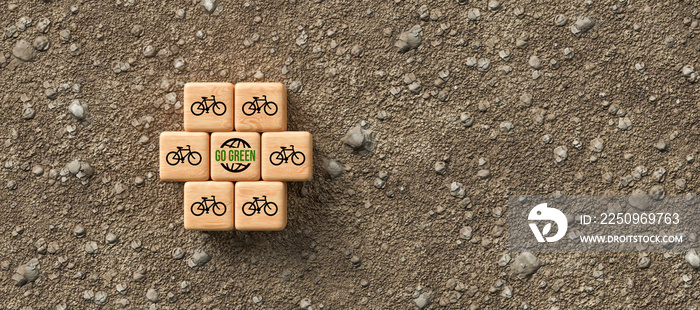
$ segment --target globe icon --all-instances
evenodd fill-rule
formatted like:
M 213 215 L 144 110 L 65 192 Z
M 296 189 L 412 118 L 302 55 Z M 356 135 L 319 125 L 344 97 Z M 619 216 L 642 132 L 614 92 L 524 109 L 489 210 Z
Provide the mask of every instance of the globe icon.
M 242 139 L 238 138 L 233 138 L 226 140 L 221 146 L 221 148 L 233 148 L 235 149 L 240 148 L 244 148 L 248 149 L 251 148 L 250 144 L 246 141 Z
M 246 141 L 242 139 L 238 138 L 232 138 L 227 140 L 222 144 L 220 148 L 239 149 L 249 149 L 251 148 L 250 144 Z M 221 167 L 230 172 L 236 173 L 244 171 L 252 164 L 250 163 L 220 163 Z

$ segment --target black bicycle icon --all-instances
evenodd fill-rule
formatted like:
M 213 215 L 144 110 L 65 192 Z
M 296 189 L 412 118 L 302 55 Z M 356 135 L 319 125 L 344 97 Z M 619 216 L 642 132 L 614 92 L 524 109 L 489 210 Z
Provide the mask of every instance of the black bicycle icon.
M 242 112 L 248 116 L 252 115 L 256 113 L 260 113 L 261 109 L 269 116 L 275 115 L 278 109 L 277 103 L 271 101 L 267 101 L 266 95 L 263 95 L 261 100 L 260 97 L 253 97 L 254 100 L 252 101 L 245 102 L 242 107 Z
M 191 211 L 194 216 L 200 216 L 206 212 L 207 215 L 211 209 L 215 215 L 220 216 L 224 215 L 226 211 L 226 205 L 221 202 L 217 202 L 213 194 L 209 200 L 208 197 L 202 197 L 202 202 L 194 202 L 191 206 Z M 211 201 L 211 204 L 207 203 Z
M 266 215 L 270 216 L 274 216 L 278 211 L 278 207 L 276 203 L 269 201 L 268 203 L 266 195 L 263 195 L 261 200 L 259 197 L 253 197 L 254 201 L 252 202 L 247 202 L 243 204 L 242 209 L 243 213 L 247 216 L 251 216 L 255 214 L 259 214 L 262 209 Z M 264 204 L 260 204 L 261 201 Z
M 284 147 L 280 147 L 281 149 L 280 151 L 276 151 L 271 153 L 270 157 L 270 161 L 273 165 L 277 166 L 283 163 L 287 163 L 291 157 L 292 164 L 299 166 L 305 162 L 305 155 L 300 151 L 294 151 L 294 145 L 290 145 L 290 148 Z
M 215 115 L 219 116 L 223 115 L 226 111 L 226 106 L 223 102 L 215 100 L 215 96 L 211 94 L 211 99 L 208 99 L 208 97 L 202 97 L 202 101 L 194 102 L 191 106 L 191 112 L 196 116 L 202 115 L 204 112 L 209 113 L 209 110 L 212 109 L 212 111 Z M 207 102 L 211 102 L 212 104 L 208 106 Z
M 201 154 L 196 151 L 192 151 L 189 144 L 186 148 L 178 146 L 176 151 L 172 151 L 166 154 L 166 161 L 169 165 L 173 166 L 179 163 L 184 163 L 185 159 L 192 165 L 197 165 L 201 162 L 202 158 Z M 183 154 L 183 151 L 187 152 Z

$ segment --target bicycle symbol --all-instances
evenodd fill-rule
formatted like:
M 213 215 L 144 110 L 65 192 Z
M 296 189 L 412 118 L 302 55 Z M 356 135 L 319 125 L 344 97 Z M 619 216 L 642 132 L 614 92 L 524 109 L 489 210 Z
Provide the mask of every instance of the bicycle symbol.
M 220 216 L 224 215 L 226 211 L 226 205 L 221 202 L 216 202 L 214 194 L 212 195 L 210 200 L 206 197 L 202 197 L 202 202 L 194 202 L 191 206 L 191 211 L 194 216 L 200 216 L 206 212 L 206 214 L 209 214 L 209 210 L 211 209 L 215 215 Z M 212 204 L 208 204 L 209 201 Z
M 277 104 L 271 101 L 267 101 L 266 95 L 263 95 L 261 100 L 260 97 L 253 97 L 254 100 L 252 101 L 245 102 L 242 107 L 242 111 L 245 115 L 249 116 L 260 112 L 261 108 L 269 116 L 275 115 L 278 109 Z M 262 102 L 262 105 L 257 103 Z
M 298 166 L 303 164 L 305 161 L 305 155 L 300 151 L 294 151 L 294 145 L 290 145 L 290 148 L 284 147 L 280 147 L 282 150 L 273 152 L 270 156 L 270 160 L 271 164 L 277 166 L 283 163 L 287 163 L 290 157 L 293 164 Z
M 247 216 L 251 216 L 255 214 L 255 213 L 260 214 L 260 211 L 264 209 L 265 214 L 269 216 L 274 216 L 278 210 L 278 206 L 273 202 L 268 202 L 265 194 L 261 200 L 259 197 L 253 197 L 254 201 L 252 202 L 247 202 L 243 204 L 242 209 L 243 213 Z M 264 202 L 263 204 L 259 204 L 259 202 Z
M 173 166 L 179 163 L 184 163 L 186 158 L 190 164 L 196 166 L 201 162 L 202 158 L 201 154 L 196 151 L 192 151 L 189 144 L 186 148 L 178 146 L 177 151 L 173 151 L 169 152 L 166 156 L 166 161 L 169 165 Z M 188 153 L 183 154 L 183 151 L 185 151 Z
M 208 97 L 202 97 L 202 101 L 194 102 L 191 106 L 191 112 L 196 116 L 202 115 L 204 112 L 209 113 L 209 110 L 212 109 L 213 113 L 218 116 L 223 115 L 226 111 L 226 106 L 223 102 L 215 100 L 215 96 L 211 94 L 211 99 L 208 99 Z M 212 102 L 212 105 L 207 105 L 207 102 Z

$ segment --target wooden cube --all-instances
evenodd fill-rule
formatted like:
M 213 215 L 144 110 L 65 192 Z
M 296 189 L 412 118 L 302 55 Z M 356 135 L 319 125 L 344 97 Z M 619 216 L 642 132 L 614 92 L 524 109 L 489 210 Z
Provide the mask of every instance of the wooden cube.
M 184 227 L 188 230 L 206 230 L 210 231 L 227 230 L 232 230 L 234 226 L 234 210 L 232 210 L 234 203 L 234 186 L 232 182 L 204 181 L 206 182 L 186 182 L 184 186 Z
M 235 229 L 245 231 L 275 231 L 285 229 L 287 221 L 287 191 L 285 182 L 269 182 L 261 181 L 253 182 L 243 181 L 235 183 Z
M 256 132 L 216 132 L 211 134 L 210 147 L 210 174 L 212 180 L 240 181 L 251 180 L 260 180 L 260 134 Z
M 209 180 L 209 134 L 204 132 L 161 132 L 159 142 L 159 167 L 161 180 L 166 181 L 188 181 Z
M 230 131 L 234 129 L 233 117 L 235 114 L 233 101 L 234 85 L 230 83 L 187 83 L 184 88 L 184 101 L 183 105 L 184 115 L 184 127 L 186 131 L 203 131 L 207 132 L 220 131 Z
M 306 181 L 312 179 L 313 155 L 313 147 L 312 136 L 309 132 L 293 131 L 286 132 L 266 132 L 262 134 L 261 143 L 261 171 L 262 179 L 266 181 Z
M 237 83 L 235 95 L 235 126 L 237 131 L 253 131 L 257 132 L 272 131 L 284 131 L 287 127 L 287 96 L 285 86 L 281 83 Z

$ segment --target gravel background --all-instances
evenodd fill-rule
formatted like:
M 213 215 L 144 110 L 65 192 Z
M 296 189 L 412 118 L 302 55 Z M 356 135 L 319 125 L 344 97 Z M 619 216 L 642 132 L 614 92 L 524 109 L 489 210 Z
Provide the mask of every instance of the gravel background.
M 700 305 L 696 254 L 587 253 L 519 255 L 507 251 L 506 213 L 508 195 L 660 193 L 698 194 L 700 109 L 694 66 L 698 68 L 698 2 L 690 1 L 569 1 L 555 4 L 538 1 L 253 1 L 157 1 L 135 0 L 89 1 L 8 1 L 0 3 L 4 41 L 0 41 L 1 132 L 0 205 L 7 211 L 0 225 L 0 309 L 160 308 L 165 309 L 295 309 L 526 308 L 539 309 L 606 308 L 694 309 Z M 203 232 L 184 231 L 181 210 L 183 184 L 158 181 L 158 139 L 160 131 L 182 130 L 182 86 L 188 81 L 282 81 L 289 89 L 289 130 L 305 130 L 314 133 L 314 180 L 289 184 L 289 221 L 286 230 L 277 233 Z

